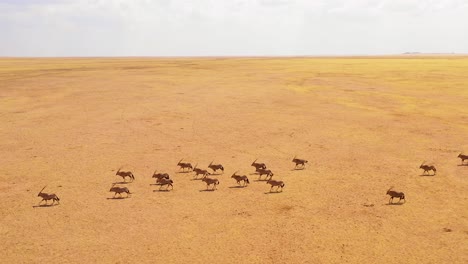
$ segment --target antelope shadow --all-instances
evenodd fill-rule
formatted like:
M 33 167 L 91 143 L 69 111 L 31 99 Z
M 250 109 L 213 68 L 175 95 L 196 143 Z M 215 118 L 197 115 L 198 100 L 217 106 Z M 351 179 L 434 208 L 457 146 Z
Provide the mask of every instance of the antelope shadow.
M 265 194 L 278 194 L 283 192 L 281 191 L 270 191 L 268 192 L 263 193 Z
M 205 189 L 201 190 L 198 191 L 202 192 L 212 192 L 216 190 L 214 189 Z
M 128 182 L 122 181 L 124 182 L 114 182 L 114 184 L 128 184 L 132 182 Z
M 157 190 L 153 190 L 153 192 L 168 192 L 171 190 L 167 189 L 155 189 Z
M 106 199 L 111 200 L 121 200 L 126 199 L 131 197 L 125 197 L 121 196 L 123 197 L 109 197 Z
M 53 204 L 44 204 L 31 206 L 34 208 L 42 208 L 53 207 L 58 205 L 60 204 L 55 203 Z
M 384 205 L 391 206 L 400 206 L 406 203 L 402 202 L 399 202 L 397 203 L 388 203 Z
M 434 174 L 422 174 L 418 176 L 422 177 L 432 177 L 437 175 Z
M 247 184 L 246 186 L 242 186 L 238 185 L 239 186 L 229 186 L 228 188 L 236 189 L 243 188 L 247 187 Z
M 304 167 L 302 168 L 294 168 L 290 170 L 292 171 L 304 170 L 306 168 Z

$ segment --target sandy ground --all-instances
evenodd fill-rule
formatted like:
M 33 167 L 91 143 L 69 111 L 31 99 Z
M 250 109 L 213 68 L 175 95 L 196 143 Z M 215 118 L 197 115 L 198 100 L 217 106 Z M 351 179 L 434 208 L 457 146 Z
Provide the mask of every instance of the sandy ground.
M 46 261 L 56 263 L 325 263 L 468 263 L 468 166 L 461 166 L 457 155 L 462 151 L 468 152 L 468 57 L 421 57 L 384 58 L 257 58 L 153 59 L 149 58 L 95 59 L 0 59 L 0 253 L 5 263 L 36 263 Z M 192 179 L 192 173 L 178 173 L 177 162 L 181 159 L 204 168 L 213 160 L 224 165 L 225 173 L 216 177 L 221 181 L 217 191 L 209 192 L 202 181 Z M 269 186 L 258 178 L 250 164 L 257 158 L 275 173 L 273 178 L 286 182 L 283 193 L 269 193 Z M 111 184 L 122 180 L 114 174 L 119 167 L 133 171 L 137 180 L 126 185 L 133 194 L 127 199 L 112 199 Z M 160 192 L 151 177 L 154 170 L 169 173 L 174 181 L 174 191 Z M 47 184 L 45 192 L 55 192 L 60 198 L 60 206 L 36 207 L 40 200 L 37 194 Z M 387 189 L 392 186 L 404 192 L 408 201 L 402 205 L 388 205 Z M 251 185 L 238 189 L 231 176 L 236 170 L 250 177 Z M 423 176 L 419 166 L 424 160 L 435 163 L 437 176 Z M 291 159 L 295 156 L 310 160 L 305 170 L 295 170 Z

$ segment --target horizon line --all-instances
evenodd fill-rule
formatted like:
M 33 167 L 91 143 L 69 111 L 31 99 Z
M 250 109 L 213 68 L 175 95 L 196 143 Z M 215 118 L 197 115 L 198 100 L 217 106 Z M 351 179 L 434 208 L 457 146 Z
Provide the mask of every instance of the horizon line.
M 166 58 L 322 58 L 345 57 L 384 57 L 405 56 L 409 57 L 414 56 L 414 57 L 423 56 L 468 56 L 468 53 L 433 53 L 411 52 L 404 52 L 406 53 L 386 54 L 339 54 L 331 55 L 333 54 L 325 55 L 204 55 L 196 55 L 198 56 L 190 55 L 185 56 L 183 55 L 174 55 L 176 56 L 167 55 L 157 56 L 147 55 L 125 56 L 127 55 L 119 56 L 59 56 L 0 56 L 0 59 L 52 59 L 56 58 L 71 59 L 76 58 L 78 59 L 95 58 L 157 58 L 165 59 Z

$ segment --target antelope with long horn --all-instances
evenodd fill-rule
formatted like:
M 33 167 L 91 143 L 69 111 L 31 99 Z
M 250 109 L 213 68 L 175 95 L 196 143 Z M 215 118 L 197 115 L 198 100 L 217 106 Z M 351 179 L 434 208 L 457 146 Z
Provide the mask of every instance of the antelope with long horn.
M 180 162 L 184 159 L 182 159 L 178 162 L 177 166 L 178 166 L 181 168 L 178 170 L 182 169 L 184 171 L 187 167 L 188 171 L 189 171 L 194 168 L 192 166 L 190 163 L 184 163 Z
M 389 204 L 393 203 L 393 199 L 394 197 L 399 198 L 398 204 L 402 199 L 406 202 L 405 198 L 405 194 L 403 192 L 399 192 L 391 190 L 395 187 L 390 187 L 392 188 L 389 188 L 386 194 L 390 196 L 389 203 Z
M 224 167 L 220 164 L 213 164 L 213 160 L 208 166 L 208 168 L 212 169 L 214 174 L 215 173 L 216 173 L 217 170 L 221 170 L 223 174 L 224 172 Z
M 301 166 L 302 170 L 303 169 L 305 168 L 305 164 L 309 162 L 308 161 L 303 159 L 297 159 L 296 156 L 295 156 L 292 161 L 293 162 L 296 164 L 295 167 L 296 169 L 300 164 Z
M 208 175 L 211 175 L 211 173 L 206 170 L 198 168 L 197 167 L 198 164 L 196 164 L 194 168 L 193 169 L 193 170 L 196 174 L 194 176 L 196 180 L 200 174 L 204 177 Z
M 423 169 L 424 170 L 423 175 L 427 174 L 426 173 L 426 171 L 429 176 L 429 171 L 431 170 L 433 171 L 433 175 L 435 175 L 437 170 L 436 170 L 435 166 L 431 165 L 428 165 L 424 163 L 427 161 L 425 161 L 420 165 L 420 169 Z
M 278 192 L 280 187 L 282 192 L 283 188 L 285 185 L 283 181 L 281 181 L 271 180 L 271 179 L 267 181 L 268 182 L 266 183 L 271 185 L 270 192 L 272 191 L 273 187 L 277 187 L 276 191 Z
M 464 160 L 468 160 L 468 155 L 463 155 L 465 154 L 461 153 L 458 155 L 458 158 L 460 158 L 463 166 L 464 163 Z
M 205 176 L 205 177 L 201 178 L 203 179 L 201 180 L 207 184 L 207 191 L 209 187 L 212 183 L 213 185 L 213 186 L 212 190 L 216 190 L 216 185 L 219 185 L 219 181 L 220 180 L 216 179 L 209 178 Z
M 120 197 L 122 197 L 121 193 L 126 193 L 128 198 L 130 194 L 131 194 L 128 188 L 126 187 L 121 187 L 115 186 L 116 184 L 115 182 L 110 189 L 109 192 L 114 192 L 114 197 L 115 199 L 115 195 L 118 193 Z
M 265 180 L 267 180 L 269 176 L 270 181 L 274 175 L 272 171 L 268 169 L 257 169 L 258 175 L 259 173 L 259 177 L 258 179 L 260 180 L 262 175 L 266 175 Z
M 156 178 L 156 181 L 163 178 L 165 179 L 169 179 L 170 178 L 169 174 L 165 173 L 156 173 L 156 169 L 153 174 L 152 178 Z
M 173 188 L 173 181 L 170 179 L 162 178 L 158 178 L 160 179 L 157 179 L 156 183 L 159 184 L 160 184 L 160 186 L 159 190 L 161 190 L 161 188 L 165 185 L 167 185 L 166 190 L 168 190 L 168 188 L 170 185 L 172 190 Z
M 255 162 L 259 159 L 258 158 L 252 162 L 251 166 L 255 167 L 257 169 L 255 170 L 262 169 L 266 169 L 266 165 L 263 163 L 257 163 Z
M 126 177 L 129 177 L 132 183 L 135 178 L 132 172 L 130 171 L 121 171 L 121 169 L 120 167 L 116 173 L 116 176 L 120 176 L 122 177 L 124 182 L 126 182 Z
M 38 193 L 38 197 L 40 197 L 43 199 L 39 202 L 39 206 L 43 201 L 45 201 L 47 206 L 47 200 L 53 200 L 52 205 L 53 205 L 56 201 L 58 205 L 59 203 L 59 197 L 55 194 L 54 193 L 50 194 L 41 192 L 48 186 L 46 186 Z
M 246 184 L 250 184 L 248 177 L 244 175 L 237 175 L 235 174 L 239 171 L 237 171 L 230 177 L 236 180 L 238 185 L 240 185 L 240 182 L 243 181 L 243 186 L 246 186 Z

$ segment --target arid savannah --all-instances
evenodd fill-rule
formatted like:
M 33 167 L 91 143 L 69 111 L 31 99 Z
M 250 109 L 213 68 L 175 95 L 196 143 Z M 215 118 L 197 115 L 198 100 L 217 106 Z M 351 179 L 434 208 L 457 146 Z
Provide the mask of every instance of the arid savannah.
M 10 263 L 356 263 L 468 263 L 468 169 L 457 156 L 468 151 L 468 56 L 396 56 L 392 57 L 299 58 L 86 58 L 0 59 L 0 249 L 2 262 Z M 204 169 L 212 161 L 224 165 L 225 173 L 215 177 L 220 181 L 216 191 L 205 191 L 205 182 L 193 179 L 194 173 L 180 173 L 177 163 L 181 158 Z M 256 158 L 274 172 L 273 179 L 285 181 L 284 192 L 269 192 L 270 186 L 258 179 L 251 164 Z M 132 171 L 136 179 L 125 185 L 132 193 L 129 199 L 112 199 L 111 184 L 123 180 L 115 174 L 119 168 Z M 175 184 L 173 190 L 160 192 L 151 176 L 155 170 L 168 173 Z M 46 185 L 44 192 L 55 193 L 60 197 L 60 205 L 38 207 L 38 193 Z M 386 191 L 392 186 L 406 194 L 406 203 L 390 205 Z M 423 176 L 419 167 L 424 160 L 437 166 L 436 176 Z M 248 176 L 251 184 L 241 189 L 231 175 L 236 171 Z M 293 156 L 309 160 L 304 170 L 294 170 Z

